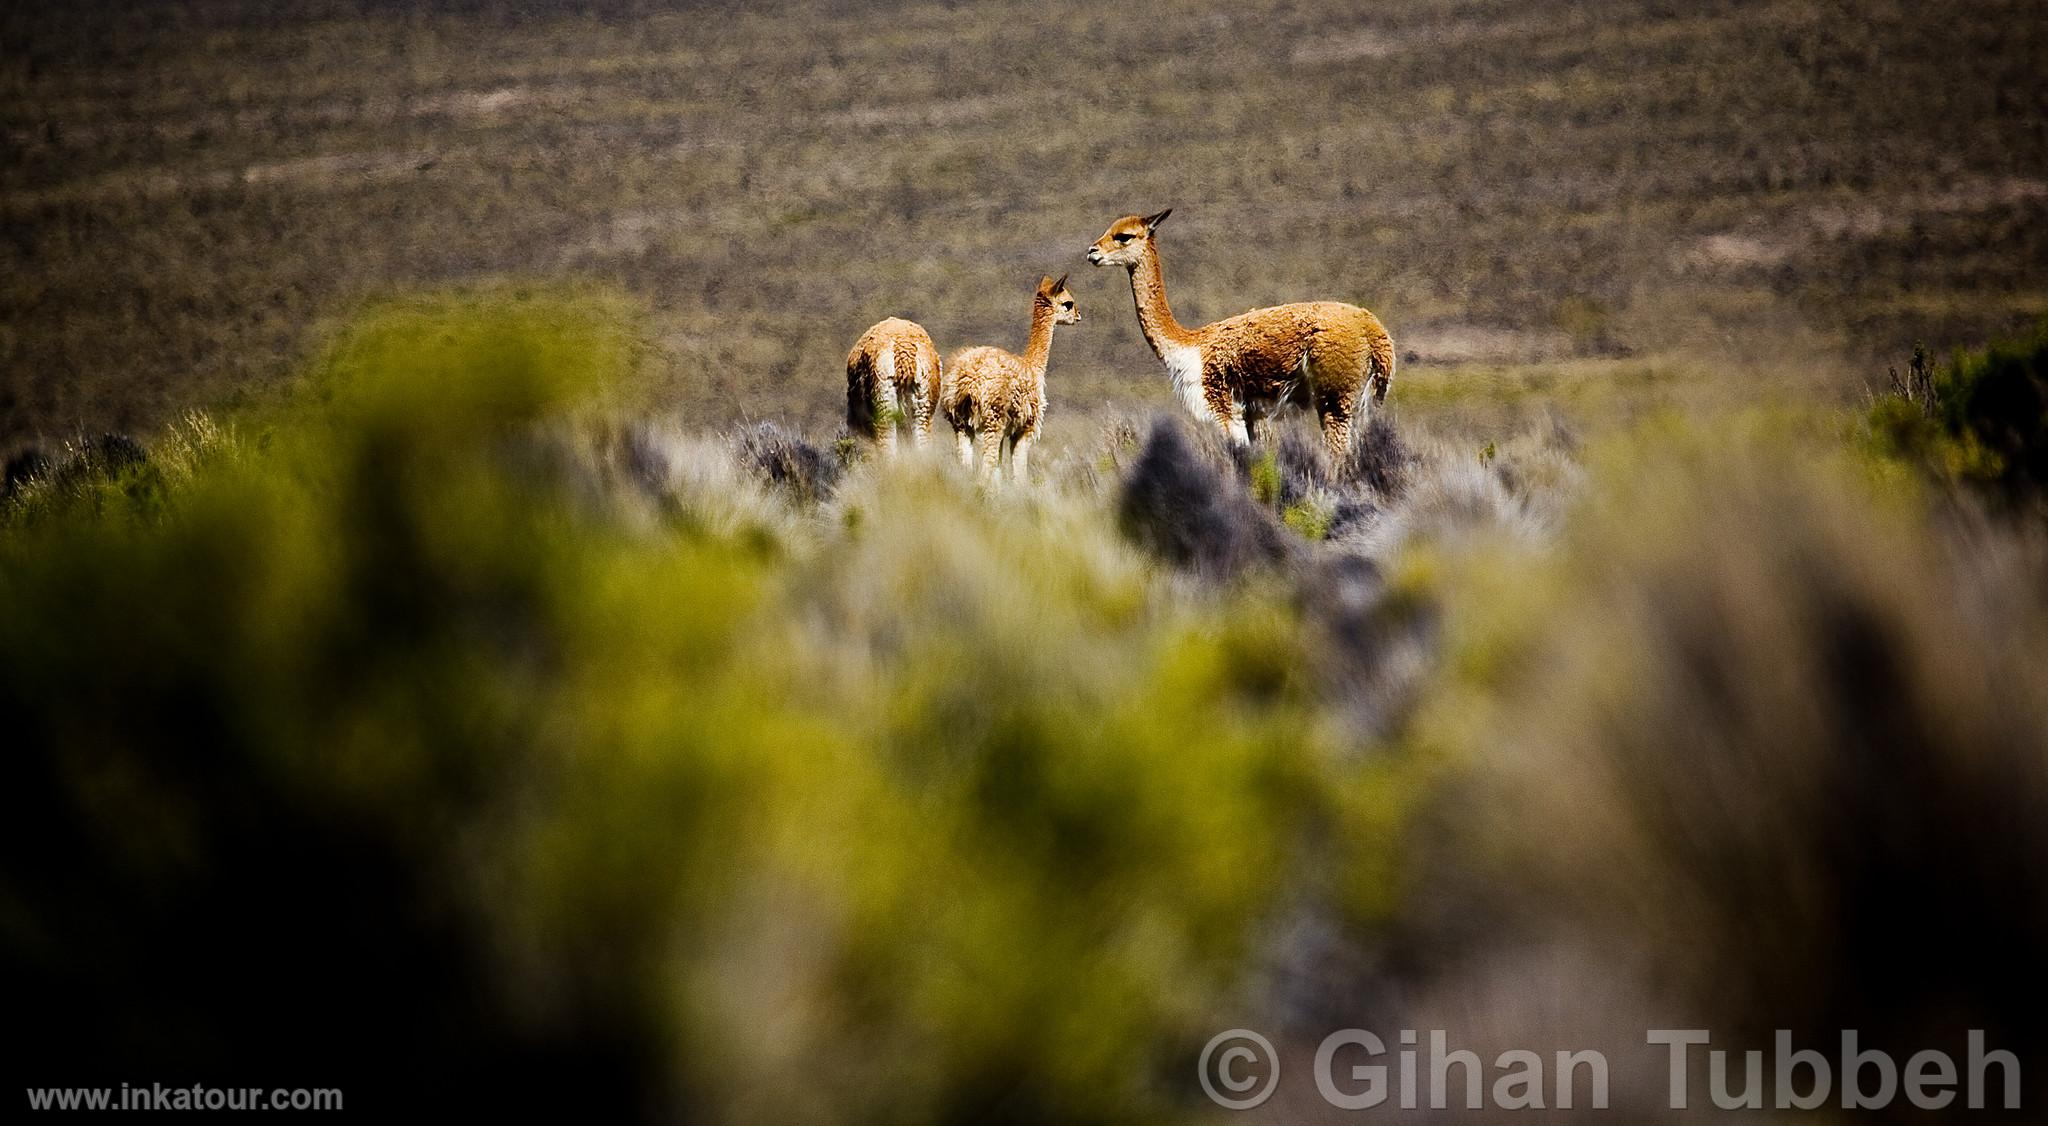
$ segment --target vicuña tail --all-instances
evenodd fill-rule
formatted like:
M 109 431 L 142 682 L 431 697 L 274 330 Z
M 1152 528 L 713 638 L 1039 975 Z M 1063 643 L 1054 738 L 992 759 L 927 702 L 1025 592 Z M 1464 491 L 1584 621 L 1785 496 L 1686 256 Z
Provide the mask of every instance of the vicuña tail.
M 1390 337 L 1382 331 L 1376 334 L 1369 346 L 1369 377 L 1374 403 L 1383 403 L 1394 379 L 1397 363 L 1395 351 Z

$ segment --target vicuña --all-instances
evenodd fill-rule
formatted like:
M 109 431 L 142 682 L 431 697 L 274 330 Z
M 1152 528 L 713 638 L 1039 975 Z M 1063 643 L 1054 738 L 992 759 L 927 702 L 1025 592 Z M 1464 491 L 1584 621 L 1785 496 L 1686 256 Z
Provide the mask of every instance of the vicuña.
M 962 463 L 974 467 L 978 441 L 979 475 L 991 479 L 998 471 L 1003 451 L 1008 448 L 1012 480 L 1029 482 L 1028 457 L 1046 411 L 1046 369 L 1055 325 L 1079 323 L 1080 314 L 1063 277 L 1042 277 L 1033 294 L 1028 344 L 1022 357 L 991 346 L 972 347 L 956 353 L 946 361 L 940 405 L 955 432 Z
M 854 434 L 876 441 L 887 455 L 895 453 L 897 424 L 908 422 L 915 445 L 922 447 L 928 443 L 941 377 L 939 357 L 931 337 L 922 326 L 904 319 L 891 317 L 872 325 L 859 339 L 847 357 L 847 425 Z
M 1172 211 L 1168 209 L 1147 217 L 1132 215 L 1117 219 L 1087 251 L 1088 261 L 1097 266 L 1122 265 L 1129 273 L 1141 330 L 1167 369 L 1175 393 L 1189 411 L 1220 426 L 1234 443 L 1249 444 L 1251 425 L 1286 402 L 1315 408 L 1326 446 L 1340 464 L 1349 453 L 1359 413 L 1385 397 L 1395 373 L 1395 353 L 1390 336 L 1371 311 L 1341 302 L 1307 302 L 1263 308 L 1192 329 L 1179 323 L 1168 305 L 1155 231 Z

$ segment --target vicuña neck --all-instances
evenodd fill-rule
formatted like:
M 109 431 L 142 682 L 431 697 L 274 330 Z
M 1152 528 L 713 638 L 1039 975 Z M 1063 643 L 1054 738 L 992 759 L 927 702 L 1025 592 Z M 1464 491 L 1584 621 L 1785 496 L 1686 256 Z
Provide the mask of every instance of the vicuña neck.
M 1193 343 L 1193 333 L 1178 322 L 1168 303 L 1158 249 L 1148 243 L 1139 262 L 1129 269 L 1136 309 L 1142 332 L 1157 355 L 1163 359 L 1168 346 L 1183 346 Z
M 1034 300 L 1030 332 L 1023 358 L 1027 369 L 1041 380 L 1049 363 L 1049 354 L 1057 311 L 1049 302 Z

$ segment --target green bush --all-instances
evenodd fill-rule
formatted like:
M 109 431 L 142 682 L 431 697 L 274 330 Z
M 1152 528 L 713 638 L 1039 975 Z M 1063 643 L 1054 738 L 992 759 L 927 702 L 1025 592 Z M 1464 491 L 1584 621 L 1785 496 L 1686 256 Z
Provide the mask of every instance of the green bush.
M 291 402 L 236 421 L 145 496 L 109 476 L 96 504 L 45 508 L 0 530 L 0 713 L 9 717 L 0 936 L 15 1015 L 42 1031 L 23 1064 L 50 1082 L 248 1076 L 344 1087 L 362 1110 L 394 1093 L 609 1117 L 683 1114 L 727 1121 L 1170 1121 L 1191 1105 L 1183 1059 L 1256 958 L 1252 940 L 1281 898 L 1320 886 L 1353 848 L 1387 858 L 1392 809 L 1389 774 L 1353 775 L 1298 673 L 1310 660 L 1287 605 L 1246 595 L 1199 603 L 1174 594 L 1095 506 L 1049 496 L 985 502 L 954 475 L 916 464 L 854 473 L 831 502 L 746 531 L 690 513 L 748 485 L 704 471 L 650 527 L 591 499 L 587 458 L 551 419 L 640 362 L 632 309 L 604 297 L 499 296 L 400 303 L 344 331 Z
M 1287 506 L 1282 514 L 1282 522 L 1287 527 L 1311 542 L 1321 541 L 1327 537 L 1332 520 L 1331 506 L 1318 498 L 1307 498 Z
M 1985 487 L 2011 501 L 2040 496 L 2048 481 L 2048 321 L 2042 322 L 2030 336 L 1994 344 L 1979 352 L 1959 352 L 1946 364 L 1930 369 L 1923 353 L 1917 351 L 1907 377 L 1894 376 L 1892 389 L 1872 403 L 1867 419 L 1868 429 L 1880 452 L 1924 463 L 1939 476 Z

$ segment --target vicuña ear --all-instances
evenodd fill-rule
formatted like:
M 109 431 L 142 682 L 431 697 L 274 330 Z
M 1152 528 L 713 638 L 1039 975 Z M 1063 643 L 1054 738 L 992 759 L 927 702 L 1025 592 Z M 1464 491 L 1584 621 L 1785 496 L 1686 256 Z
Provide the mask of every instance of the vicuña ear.
M 1143 220 L 1148 230 L 1154 229 L 1166 219 L 1171 213 L 1173 209 L 1169 208 L 1148 217 Z
M 1048 292 L 1053 293 L 1059 293 L 1065 286 L 1069 275 L 1063 274 L 1057 280 L 1052 283 Z
M 1049 275 L 1042 275 L 1038 283 L 1037 290 L 1040 294 L 1049 295 L 1056 291 L 1057 285 Z

